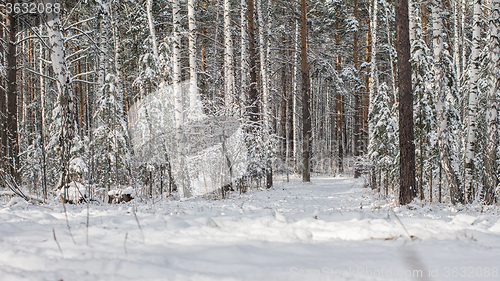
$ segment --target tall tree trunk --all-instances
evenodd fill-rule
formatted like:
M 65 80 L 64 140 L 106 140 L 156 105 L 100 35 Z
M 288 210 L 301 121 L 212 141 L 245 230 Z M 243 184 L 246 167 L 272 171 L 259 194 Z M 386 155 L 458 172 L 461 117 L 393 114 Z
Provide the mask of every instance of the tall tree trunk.
M 404 205 L 410 203 L 416 195 L 415 174 L 415 148 L 413 132 L 413 104 L 410 53 L 408 0 L 396 0 L 396 25 L 398 77 L 399 99 L 399 127 L 400 133 L 399 137 L 400 151 L 400 183 L 399 204 Z
M 47 20 L 49 43 L 51 51 L 51 59 L 53 71 L 56 78 L 56 82 L 58 93 L 58 102 L 60 107 L 61 121 L 61 130 L 59 138 L 60 154 L 60 171 L 59 188 L 61 188 L 70 182 L 69 171 L 69 164 L 72 158 L 70 153 L 72 145 L 76 132 L 75 124 L 76 120 L 76 114 L 74 110 L 74 96 L 71 76 L 66 58 L 63 33 L 62 32 L 62 26 L 59 15 L 55 13 L 47 13 Z M 51 0 L 44 0 L 45 6 L 49 3 L 53 5 L 57 1 Z
M 458 83 L 457 83 L 459 88 L 460 86 L 460 80 L 461 76 L 460 65 L 460 60 L 459 29 L 459 4 L 458 0 L 453 2 L 453 6 L 454 10 L 453 10 L 454 32 L 454 39 L 453 60 L 456 72 L 456 75 Z
M 299 122 L 298 115 L 299 117 L 298 108 L 298 78 L 297 80 L 298 72 L 298 67 L 299 41 L 299 23 L 296 19 L 295 26 L 294 48 L 293 61 L 293 77 L 292 75 L 293 83 L 293 88 L 292 93 L 293 97 L 293 114 L 292 112 L 293 118 L 293 154 L 294 168 L 294 172 L 297 172 L 298 161 L 299 135 Z
M 362 109 L 361 121 L 362 141 L 363 145 L 362 150 L 364 154 L 368 152 L 369 136 L 368 119 L 369 113 L 370 95 L 370 91 L 371 75 L 368 68 L 364 73 L 364 78 L 365 82 L 362 100 L 361 101 L 361 111 Z M 368 4 L 369 8 L 368 11 L 368 15 L 365 20 L 366 20 L 365 43 L 365 63 L 370 66 L 371 60 L 371 50 L 372 46 L 371 41 L 371 35 L 372 31 L 371 27 L 372 5 Z
M 7 138 L 7 124 L 6 120 L 7 112 L 7 106 L 5 81 L 4 76 L 6 75 L 5 70 L 3 67 L 5 65 L 5 61 L 4 56 L 0 57 L 0 62 L 2 66 L 2 72 L 0 76 L 0 171 L 5 171 L 2 169 L 7 169 L 6 165 L 6 156 L 7 152 L 6 151 L 8 143 Z M 0 38 L 4 39 L 4 26 L 0 26 Z M 4 45 L 0 43 L 0 53 L 4 55 Z M 0 15 L 1 23 L 4 20 L 4 16 Z
M 355 109 L 354 118 L 353 143 L 353 149 L 354 157 L 357 158 L 360 156 L 360 114 L 361 116 L 360 98 L 359 85 L 356 85 L 354 93 L 354 111 Z M 358 71 L 359 65 L 359 61 L 358 55 L 359 57 L 358 48 L 358 39 L 359 33 L 356 29 L 353 36 L 353 63 L 357 73 Z M 360 169 L 360 165 L 355 164 L 354 171 L 354 178 L 357 178 L 361 176 Z M 358 15 L 358 0 L 354 0 L 354 17 L 357 21 Z
M 462 54 L 462 73 L 466 71 L 467 61 L 466 57 L 467 55 L 467 47 L 466 40 L 467 42 L 465 27 L 466 16 L 467 10 L 468 0 L 461 0 L 462 13 L 461 20 L 461 28 L 462 32 L 461 36 Z M 458 77 L 459 80 L 463 77 Z
M 247 19 L 247 9 L 246 0 L 241 0 L 240 6 L 241 6 L 240 16 L 241 34 L 241 74 L 240 79 L 241 77 L 240 90 L 240 111 L 243 115 L 243 110 L 247 100 L 248 88 L 248 78 L 247 74 L 248 70 L 248 50 Z
M 123 81 L 124 81 L 122 69 L 122 53 L 123 51 L 121 41 L 122 40 L 120 30 L 119 14 L 118 13 L 120 9 L 120 0 L 115 0 L 114 6 L 117 8 L 111 10 L 113 11 L 111 13 L 113 24 L 113 31 L 114 51 L 115 55 L 114 62 L 115 73 L 116 73 L 117 100 L 121 106 L 120 107 L 120 119 L 125 117 L 123 109 L 124 97 Z
M 190 197 L 192 196 L 189 185 L 189 181 L 187 177 L 187 171 L 185 170 L 184 151 L 184 145 L 182 141 L 182 127 L 184 123 L 183 110 L 184 112 L 183 103 L 183 99 L 181 85 L 181 63 L 180 50 L 181 40 L 180 33 L 181 17 L 180 0 L 173 0 L 173 50 L 172 54 L 173 68 L 173 84 L 172 84 L 174 100 L 176 141 L 177 147 L 177 176 L 176 174 L 177 183 L 181 189 L 184 197 Z
M 395 82 L 396 71 L 394 67 L 393 47 L 392 40 L 392 34 L 390 29 L 388 9 L 384 9 L 385 11 L 385 22 L 387 39 L 389 51 L 389 63 L 388 63 L 390 68 L 389 83 L 391 87 L 393 100 L 394 104 L 397 100 L 396 99 L 396 80 Z
M 17 88 L 17 65 L 16 42 L 16 37 L 17 27 L 15 13 L 8 13 L 6 25 L 7 27 L 7 75 L 6 79 L 7 85 L 7 113 L 6 117 L 7 131 L 7 138 L 8 142 L 7 147 L 8 166 L 10 167 L 10 173 L 16 181 L 20 180 L 18 172 L 19 166 L 19 154 L 18 131 L 17 113 L 18 109 Z M 16 1 L 12 0 L 9 0 L 8 3 L 14 5 Z
M 259 105 L 257 87 L 256 61 L 255 48 L 255 39 L 254 16 L 254 7 L 253 0 L 246 0 L 247 5 L 248 19 L 248 30 L 247 28 L 248 36 L 249 65 L 250 69 L 250 82 L 248 106 L 248 112 L 250 120 L 252 126 L 252 130 L 255 130 L 259 120 Z
M 190 75 L 189 98 L 190 103 L 189 118 L 192 119 L 198 119 L 202 118 L 203 114 L 203 110 L 199 94 L 197 82 L 196 59 L 196 31 L 195 8 L 195 0 L 188 0 L 188 16 L 189 32 L 188 36 L 189 46 L 189 69 Z
M 267 65 L 265 43 L 265 34 L 266 28 L 262 9 L 262 0 L 257 0 L 257 11 L 259 27 L 259 40 L 260 72 L 262 90 L 261 99 L 262 112 L 264 124 L 264 128 L 267 130 L 269 125 L 268 120 L 268 92 L 267 69 Z
M 158 51 L 157 41 L 152 13 L 152 0 L 147 0 L 146 3 L 146 12 L 148 21 L 148 25 L 150 33 L 152 43 L 153 53 L 156 60 L 158 60 L 159 56 Z
M 481 0 L 474 0 L 474 13 L 473 18 L 474 26 L 472 43 L 473 43 L 471 58 L 472 64 L 470 79 L 470 87 L 468 109 L 467 137 L 465 165 L 465 197 L 466 203 L 471 203 L 473 199 L 472 187 L 474 168 L 475 143 L 476 125 L 477 98 L 479 89 L 478 82 L 478 77 L 480 65 L 481 33 L 481 15 L 482 11 L 481 6 Z
M 498 184 L 497 167 L 498 130 L 498 99 L 500 92 L 500 0 L 492 0 L 492 5 L 490 22 L 489 24 L 491 32 L 490 39 L 490 74 L 489 78 L 491 87 L 487 94 L 487 102 L 488 106 L 486 114 L 487 129 L 486 142 L 486 152 L 484 158 L 485 167 L 484 184 L 482 195 L 484 202 L 488 204 L 493 204 L 495 197 L 495 190 Z
M 310 91 L 309 68 L 307 58 L 307 33 L 308 35 L 307 26 L 307 11 L 306 0 L 301 0 L 301 66 L 302 88 L 302 108 L 303 130 L 303 137 L 302 158 L 303 163 L 302 182 L 310 182 L 310 154 L 311 144 L 310 146 L 311 138 L 311 129 L 310 102 Z
M 234 73 L 233 64 L 234 60 L 233 53 L 233 47 L 231 31 L 231 23 L 230 10 L 231 12 L 230 0 L 224 0 L 224 74 L 225 96 L 225 101 L 226 111 L 227 115 L 231 115 L 233 111 L 234 103 Z
M 268 62 L 267 58 L 270 51 L 269 48 L 269 43 L 266 49 L 266 37 L 269 27 L 265 24 L 262 0 L 257 0 L 257 11 L 259 27 L 259 44 L 260 66 L 260 73 L 262 90 L 261 93 L 261 102 L 263 122 L 263 130 L 267 136 L 268 134 L 269 136 L 271 128 L 269 120 L 269 92 L 268 69 Z M 266 157 L 266 188 L 272 187 L 272 160 L 269 154 Z
M 339 173 L 344 173 L 344 153 L 343 138 L 344 116 L 344 98 L 342 92 L 338 91 L 335 99 L 336 117 L 336 135 L 338 151 L 338 167 Z M 341 63 L 340 44 L 340 32 L 339 23 L 341 19 L 337 11 L 336 15 L 335 28 L 336 26 L 335 37 L 335 45 L 337 50 L 335 68 L 338 74 L 342 69 Z
M 374 105 L 376 95 L 379 87 L 378 71 L 377 64 L 377 44 L 378 36 L 377 38 L 378 16 L 378 0 L 373 0 L 372 18 L 371 29 L 372 27 L 371 38 L 372 45 L 371 52 L 372 52 L 371 56 L 370 71 L 371 77 L 369 103 L 369 112 L 373 112 L 375 104 Z M 377 184 L 376 175 L 376 168 L 372 166 L 371 174 L 372 180 L 372 189 L 376 188 Z M 373 124 L 372 122 L 369 123 L 372 124 L 369 128 L 369 140 L 372 140 L 374 131 Z
M 445 80 L 443 52 L 444 39 L 443 41 L 443 25 L 441 13 L 442 9 L 440 1 L 434 0 L 432 13 L 433 19 L 433 33 L 434 37 L 433 41 L 434 51 L 435 90 L 438 96 L 436 107 L 438 123 L 438 139 L 440 155 L 440 166 L 445 172 L 450 189 L 450 196 L 453 204 L 463 201 L 463 196 L 461 190 L 461 185 L 462 185 L 457 163 L 453 157 L 449 138 L 451 133 L 448 123 L 448 107 L 446 85 L 443 80 Z

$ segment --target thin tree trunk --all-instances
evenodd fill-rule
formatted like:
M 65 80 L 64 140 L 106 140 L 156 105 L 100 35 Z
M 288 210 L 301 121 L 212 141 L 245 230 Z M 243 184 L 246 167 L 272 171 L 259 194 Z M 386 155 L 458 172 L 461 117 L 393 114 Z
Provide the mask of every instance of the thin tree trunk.
M 240 6 L 241 6 L 240 16 L 241 22 L 240 21 L 241 29 L 241 81 L 240 88 L 241 92 L 240 95 L 240 112 L 243 113 L 244 111 L 244 107 L 247 101 L 248 87 L 248 78 L 247 74 L 248 70 L 248 50 L 247 19 L 247 9 L 246 0 L 241 0 Z
M 69 164 L 72 158 L 70 154 L 73 141 L 75 134 L 75 127 L 76 115 L 74 111 L 74 97 L 71 76 L 65 54 L 64 40 L 61 22 L 58 14 L 54 13 L 47 13 L 47 20 L 49 43 L 51 50 L 51 58 L 53 71 L 56 77 L 56 82 L 58 93 L 58 97 L 61 115 L 61 129 L 59 141 L 60 151 L 60 171 L 59 188 L 61 188 L 70 182 L 69 171 Z M 57 1 L 51 0 L 44 0 L 45 6 L 49 3 L 53 5 Z
M 360 104 L 360 95 L 359 88 L 357 85 L 354 94 L 354 111 L 355 109 L 354 118 L 354 124 L 353 137 L 354 139 L 353 150 L 355 158 L 358 158 L 360 155 L 360 117 L 361 113 Z M 355 31 L 354 35 L 353 48 L 353 63 L 356 70 L 356 73 L 359 67 L 358 62 L 358 31 Z M 360 169 L 360 165 L 355 163 L 354 172 L 354 178 L 357 178 L 361 176 Z M 354 0 L 354 17 L 357 21 L 358 15 L 358 0 Z
M 486 114 L 487 129 L 486 142 L 486 152 L 484 158 L 485 167 L 484 184 L 482 195 L 483 199 L 486 204 L 493 204 L 495 197 L 495 190 L 498 184 L 497 167 L 498 128 L 498 96 L 500 92 L 500 0 L 492 0 L 492 8 L 490 22 L 489 24 L 491 32 L 490 39 L 490 74 L 489 78 L 491 87 L 487 94 L 487 102 L 488 106 Z
M 448 124 L 447 115 L 448 111 L 447 94 L 445 87 L 448 87 L 443 82 L 445 79 L 442 56 L 444 42 L 443 37 L 443 26 L 441 12 L 441 4 L 435 0 L 432 13 L 433 13 L 434 55 L 435 79 L 435 89 L 438 96 L 436 104 L 436 109 L 438 117 L 438 139 L 440 155 L 440 167 L 445 171 L 448 183 L 450 187 L 450 196 L 453 204 L 463 201 L 463 196 L 461 192 L 461 179 L 458 170 L 458 165 L 452 157 L 451 145 L 449 142 L 449 134 L 451 134 Z
M 386 32 L 389 51 L 389 59 L 390 73 L 393 75 L 389 75 L 389 83 L 391 87 L 392 91 L 393 102 L 395 103 L 396 101 L 396 80 L 395 78 L 396 74 L 396 70 L 394 67 L 393 46 L 391 38 L 392 38 L 392 34 L 390 29 L 389 18 L 388 10 L 386 8 L 385 10 Z
M 429 203 L 431 203 L 432 205 L 433 199 L 433 171 L 434 170 L 430 169 L 429 174 L 429 183 L 430 181 L 429 188 Z
M 255 130 L 259 119 L 259 105 L 257 87 L 256 61 L 255 48 L 255 41 L 254 18 L 254 7 L 253 0 L 246 0 L 247 5 L 248 19 L 248 47 L 249 55 L 250 77 L 249 100 L 248 112 L 252 126 L 252 130 Z
M 257 11 L 259 27 L 259 40 L 260 70 L 262 93 L 261 98 L 262 112 L 264 124 L 264 128 L 267 130 L 269 129 L 268 106 L 269 106 L 268 101 L 268 96 L 269 96 L 268 92 L 267 69 L 267 65 L 265 43 L 265 34 L 266 26 L 265 28 L 264 18 L 262 10 L 262 0 L 257 0 Z
M 172 84 L 174 99 L 175 121 L 177 152 L 177 167 L 178 175 L 176 176 L 177 182 L 182 190 L 183 196 L 187 198 L 192 196 L 189 185 L 189 181 L 187 177 L 187 171 L 185 170 L 184 151 L 184 144 L 182 141 L 182 127 L 184 122 L 183 111 L 183 100 L 181 85 L 181 67 L 180 46 L 181 42 L 180 31 L 181 19 L 180 0 L 173 0 L 173 50 L 172 54 L 173 68 L 173 84 Z
M 378 36 L 377 38 L 378 18 L 378 0 L 373 0 L 373 13 L 372 18 L 373 18 L 371 26 L 372 28 L 372 51 L 370 69 L 371 78 L 369 103 L 369 111 L 373 112 L 375 104 L 374 105 L 375 100 L 375 96 L 377 93 L 379 86 L 378 74 L 377 61 L 377 50 L 378 52 L 377 44 Z M 373 138 L 374 128 L 369 128 L 369 137 L 370 141 Z M 376 179 L 375 179 L 373 188 L 377 187 L 376 186 Z M 375 174 L 375 171 L 371 172 Z
M 415 172 L 415 148 L 413 132 L 413 101 L 411 79 L 410 46 L 409 33 L 408 4 L 408 0 L 396 0 L 396 33 L 397 43 L 396 47 L 397 51 L 399 99 L 399 128 L 400 132 L 399 136 L 400 152 L 400 183 L 399 204 L 404 205 L 410 203 L 416 195 Z
M 44 199 L 47 199 L 48 192 L 47 185 L 46 159 L 45 138 L 44 132 L 45 104 L 45 78 L 42 74 L 39 77 L 40 88 L 39 95 L 39 105 L 37 114 L 38 116 L 38 133 L 40 138 L 39 143 L 41 150 L 40 166 L 42 175 L 41 174 L 42 193 Z M 40 54 L 41 59 L 45 59 L 45 46 L 42 45 L 42 42 L 39 42 L 39 46 Z M 39 66 L 39 73 L 45 74 L 44 62 L 40 59 Z M 40 24 L 40 34 L 43 34 L 43 26 L 44 25 Z
M 462 32 L 461 36 L 462 46 L 462 73 L 466 71 L 467 62 L 466 55 L 467 46 L 466 41 L 467 41 L 465 29 L 465 24 L 468 1 L 469 0 L 461 0 L 462 13 L 461 22 L 461 28 Z M 459 80 L 463 77 L 458 77 Z
M 231 12 L 230 0 L 224 0 L 224 76 L 225 94 L 225 98 L 226 114 L 231 115 L 233 110 L 234 104 L 234 73 L 233 64 L 234 60 L 233 53 L 233 47 L 231 31 L 231 23 L 230 10 Z
M 343 144 L 344 110 L 344 98 L 342 92 L 338 91 L 335 99 L 336 115 L 336 132 L 338 151 L 338 165 L 339 173 L 343 174 L 344 170 L 344 148 Z M 336 29 L 335 38 L 335 42 L 337 50 L 341 49 L 340 48 L 340 30 L 339 26 L 340 18 L 337 11 L 335 25 Z M 341 61 L 341 55 L 339 51 L 337 51 L 336 58 L 336 63 L 335 68 L 338 74 L 342 71 Z
M 17 91 L 17 67 L 16 44 L 16 39 L 17 27 L 15 13 L 8 13 L 6 25 L 7 27 L 7 74 L 6 78 L 7 86 L 7 132 L 7 137 L 8 141 L 7 148 L 7 154 L 10 170 L 10 174 L 18 183 L 20 179 L 18 172 L 19 166 L 19 154 L 18 131 L 18 127 L 17 112 L 18 108 Z M 14 5 L 16 1 L 12 0 L 9 0 L 9 4 Z
M 297 172 L 298 157 L 299 137 L 298 100 L 298 78 L 297 80 L 298 72 L 298 65 L 299 43 L 299 24 L 297 20 L 295 23 L 295 33 L 293 61 L 293 77 L 292 75 L 293 83 L 293 89 L 292 93 L 293 97 L 293 114 L 292 112 L 293 118 L 293 151 L 294 171 Z
M 188 0 L 188 17 L 189 31 L 188 35 L 189 47 L 189 68 L 190 76 L 189 99 L 190 103 L 189 118 L 194 119 L 198 119 L 202 118 L 203 114 L 203 110 L 199 94 L 197 82 L 196 59 L 196 31 L 195 8 L 195 0 Z
M 481 35 L 481 0 L 475 0 L 474 5 L 474 11 L 473 20 L 474 24 L 473 37 L 473 45 L 471 57 L 472 65 L 470 79 L 470 86 L 468 110 L 467 137 L 465 165 L 465 199 L 467 203 L 471 203 L 473 199 L 472 187 L 474 168 L 475 145 L 476 123 L 477 99 L 479 89 L 478 84 L 478 78 L 480 63 Z
M 454 1 L 453 4 L 454 12 L 453 10 L 454 31 L 454 41 L 453 60 L 456 72 L 456 75 L 458 83 L 458 87 L 460 87 L 460 80 L 461 76 L 460 65 L 460 60 L 459 29 L 459 10 L 460 12 L 458 0 Z
M 8 143 L 7 140 L 7 134 L 6 130 L 7 120 L 6 118 L 7 114 L 7 106 L 5 81 L 4 77 L 6 73 L 4 68 L 0 76 L 0 171 L 5 171 L 3 170 L 8 168 L 5 165 L 6 157 L 7 153 L 6 151 Z M 0 26 L 0 38 L 4 39 L 4 26 Z M 4 55 L 4 45 L 0 43 L 0 53 Z M 3 67 L 5 62 L 4 56 L 0 56 L 0 62 Z M 0 15 L 1 22 L 4 22 L 4 16 Z
M 150 33 L 152 43 L 153 47 L 153 53 L 156 60 L 159 58 L 158 49 L 156 38 L 155 29 L 153 20 L 152 15 L 152 0 L 147 0 L 146 3 L 146 10 L 148 21 L 148 25 Z
M 302 182 L 310 182 L 310 166 L 309 168 L 310 160 L 311 123 L 310 108 L 310 92 L 309 69 L 307 58 L 307 11 L 306 0 L 301 0 L 301 59 L 302 93 L 302 108 L 303 130 L 303 137 L 302 158 L 303 163 Z

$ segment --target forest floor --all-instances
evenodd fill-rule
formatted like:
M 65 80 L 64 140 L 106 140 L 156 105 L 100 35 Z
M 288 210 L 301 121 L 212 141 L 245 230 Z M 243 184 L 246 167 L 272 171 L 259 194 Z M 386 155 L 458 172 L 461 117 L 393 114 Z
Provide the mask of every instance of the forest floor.
M 452 206 L 445 204 L 398 206 L 392 201 L 381 198 L 379 194 L 363 187 L 364 180 L 341 177 L 315 177 L 308 185 L 293 177 L 288 184 L 279 178 L 272 190 L 253 190 L 243 195 L 233 194 L 226 200 L 209 200 L 198 198 L 183 200 L 169 198 L 158 202 L 112 205 L 90 205 L 88 234 L 86 205 L 66 205 L 67 219 L 61 203 L 34 205 L 19 201 L 0 199 L 0 280 L 108 280 L 228 280 L 476 280 L 498 280 L 500 263 L 500 209 L 496 206 Z

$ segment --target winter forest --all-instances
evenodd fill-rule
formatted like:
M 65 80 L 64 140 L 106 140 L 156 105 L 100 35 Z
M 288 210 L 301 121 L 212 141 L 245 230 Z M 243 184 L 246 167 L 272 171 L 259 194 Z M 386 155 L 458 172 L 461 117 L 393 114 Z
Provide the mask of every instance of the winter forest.
M 89 253 L 105 260 L 105 248 L 119 240 L 111 255 L 136 251 L 162 257 L 154 250 L 155 240 L 170 230 L 167 244 L 156 245 L 173 253 L 164 272 L 157 268 L 140 277 L 122 276 L 123 280 L 161 280 L 159 273 L 176 275 L 169 280 L 199 280 L 200 275 L 216 281 L 229 276 L 241 280 L 291 280 L 267 266 L 257 273 L 254 269 L 262 262 L 247 263 L 242 276 L 219 265 L 245 256 L 233 252 L 212 269 L 201 256 L 191 267 L 183 266 L 189 255 L 168 243 L 196 244 L 217 256 L 225 251 L 196 241 L 221 241 L 264 255 L 266 246 L 252 244 L 240 237 L 271 243 L 269 250 L 276 259 L 288 255 L 273 243 L 293 243 L 306 253 L 304 257 L 293 256 L 278 263 L 297 280 L 329 280 L 335 277 L 361 279 L 375 277 L 366 271 L 337 275 L 335 268 L 313 267 L 320 257 L 306 259 L 308 253 L 322 251 L 321 242 L 330 247 L 363 247 L 360 241 L 378 239 L 370 251 L 384 251 L 390 242 L 432 240 L 421 247 L 401 250 L 410 259 L 387 257 L 363 267 L 376 269 L 392 263 L 402 268 L 420 269 L 441 247 L 435 240 L 455 239 L 500 247 L 500 224 L 498 220 L 500 133 L 497 108 L 500 101 L 500 0 L 4 0 L 0 2 L 0 229 L 0 244 L 9 249 L 0 259 L 0 274 L 11 280 L 34 273 L 25 266 L 14 266 L 10 260 L 18 255 L 35 258 L 6 242 L 24 233 L 9 227 L 9 222 L 29 221 L 55 245 L 38 248 L 50 260 Z M 426 267 L 421 278 L 472 277 L 453 274 L 470 265 L 455 257 L 456 264 L 442 264 L 444 257 L 433 258 L 442 266 L 437 273 Z M 493 254 L 474 261 L 474 278 L 498 277 L 498 269 L 486 263 L 499 258 Z M 97 271 L 76 274 L 82 280 L 106 280 L 117 272 Z M 116 258 L 121 266 L 148 264 L 145 254 L 126 261 Z M 471 245 L 457 244 L 456 257 L 469 253 Z M 53 269 L 42 278 L 70 278 Z M 335 262 L 347 268 L 359 265 L 341 259 Z M 100 248 L 93 252 L 79 243 Z M 361 251 L 352 254 L 351 259 L 363 256 Z M 38 219 L 50 221 L 56 226 L 46 225 Z
M 223 198 L 226 191 L 244 191 L 249 188 L 273 185 L 273 175 L 301 174 L 304 181 L 310 181 L 310 173 L 362 175 L 369 179 L 367 184 L 387 196 L 397 194 L 400 184 L 399 121 L 399 83 L 409 82 L 398 78 L 395 2 L 389 1 L 246 1 L 114 1 L 66 1 L 62 2 L 6 1 L 2 24 L 1 151 L 2 186 L 44 199 L 61 195 L 65 201 L 87 197 L 105 201 L 109 191 L 133 186 L 143 198 L 159 197 L 177 192 L 186 197 L 214 192 Z M 497 2 L 461 1 L 409 1 L 409 29 L 413 120 L 405 134 L 413 134 L 415 183 L 411 187 L 413 195 L 427 202 L 470 203 L 477 199 L 489 204 L 494 203 L 497 184 L 497 124 L 498 18 Z

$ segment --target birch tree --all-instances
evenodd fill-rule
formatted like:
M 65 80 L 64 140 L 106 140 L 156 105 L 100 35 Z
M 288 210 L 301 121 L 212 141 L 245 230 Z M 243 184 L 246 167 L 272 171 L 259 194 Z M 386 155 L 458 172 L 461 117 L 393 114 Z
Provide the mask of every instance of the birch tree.
M 467 137 L 465 165 L 465 199 L 467 203 L 471 203 L 473 199 L 472 188 L 473 181 L 474 163 L 475 142 L 476 128 L 476 116 L 478 92 L 478 77 L 480 65 L 481 37 L 481 12 L 482 14 L 481 0 L 474 0 L 474 11 L 473 20 L 474 24 L 473 37 L 473 44 L 471 57 L 472 63 L 470 78 L 470 87 L 468 108 Z
M 449 103 L 453 96 L 455 89 L 454 78 L 452 68 L 450 68 L 451 62 L 447 51 L 444 47 L 445 32 L 444 34 L 442 9 L 440 1 L 435 0 L 432 7 L 433 27 L 433 34 L 435 85 L 435 91 L 438 97 L 436 103 L 436 107 L 438 123 L 438 138 L 440 154 L 440 162 L 445 172 L 450 191 L 451 202 L 454 204 L 463 202 L 462 181 L 459 171 L 458 160 L 454 149 L 457 145 L 453 145 L 454 139 L 450 127 L 450 121 L 453 117 L 454 113 Z
M 46 12 L 47 24 L 51 60 L 53 72 L 55 76 L 58 95 L 57 106 L 55 113 L 56 124 L 60 126 L 52 137 L 53 140 L 58 142 L 59 160 L 59 180 L 58 187 L 62 188 L 72 181 L 69 168 L 71 160 L 78 158 L 71 155 L 74 138 L 78 136 L 76 133 L 76 114 L 74 105 L 75 99 L 73 89 L 72 80 L 69 68 L 69 64 L 66 58 L 66 52 L 64 44 L 64 37 L 62 31 L 62 25 L 59 13 L 50 13 Z M 45 7 L 49 4 L 53 5 L 59 2 L 53 0 L 44 0 Z M 82 163 L 82 161 L 77 162 Z
M 196 52 L 196 33 L 197 31 L 195 15 L 195 0 L 188 0 L 188 21 L 189 31 L 188 35 L 189 45 L 189 61 L 190 83 L 189 90 L 190 112 L 189 117 L 194 120 L 199 119 L 203 116 L 203 110 L 199 94 L 197 80 L 198 80 L 197 75 L 196 61 L 197 57 Z
M 183 110 L 184 112 L 183 103 L 183 99 L 181 85 L 181 59 L 180 55 L 181 37 L 180 31 L 181 25 L 181 17 L 180 0 L 173 0 L 173 41 L 172 48 L 173 76 L 172 86 L 174 98 L 175 121 L 177 152 L 177 176 L 176 174 L 177 184 L 182 188 L 183 196 L 186 197 L 192 197 L 189 185 L 189 180 L 187 177 L 187 172 L 185 168 L 184 151 L 184 146 L 182 138 L 182 128 L 184 121 Z
M 484 169 L 485 173 L 482 194 L 482 198 L 486 204 L 492 204 L 495 199 L 495 194 L 498 184 L 498 166 L 497 162 L 498 156 L 498 106 L 500 91 L 500 0 L 492 0 L 491 14 L 489 24 L 490 30 L 490 77 L 490 88 L 487 94 L 487 101 L 486 120 L 487 124 L 486 147 L 486 151 L 484 157 Z
M 241 41 L 240 45 L 241 49 L 241 60 L 240 65 L 241 69 L 240 80 L 240 110 L 242 114 L 247 100 L 248 82 L 248 77 L 247 73 L 249 69 L 248 68 L 248 49 L 247 20 L 247 7 L 246 0 L 241 0 L 240 5 L 240 25 Z
M 233 44 L 231 32 L 231 19 L 230 15 L 231 9 L 230 0 L 224 0 L 224 74 L 225 96 L 225 100 L 226 112 L 231 115 L 234 105 L 234 74 L 233 63 L 234 59 L 233 52 Z

